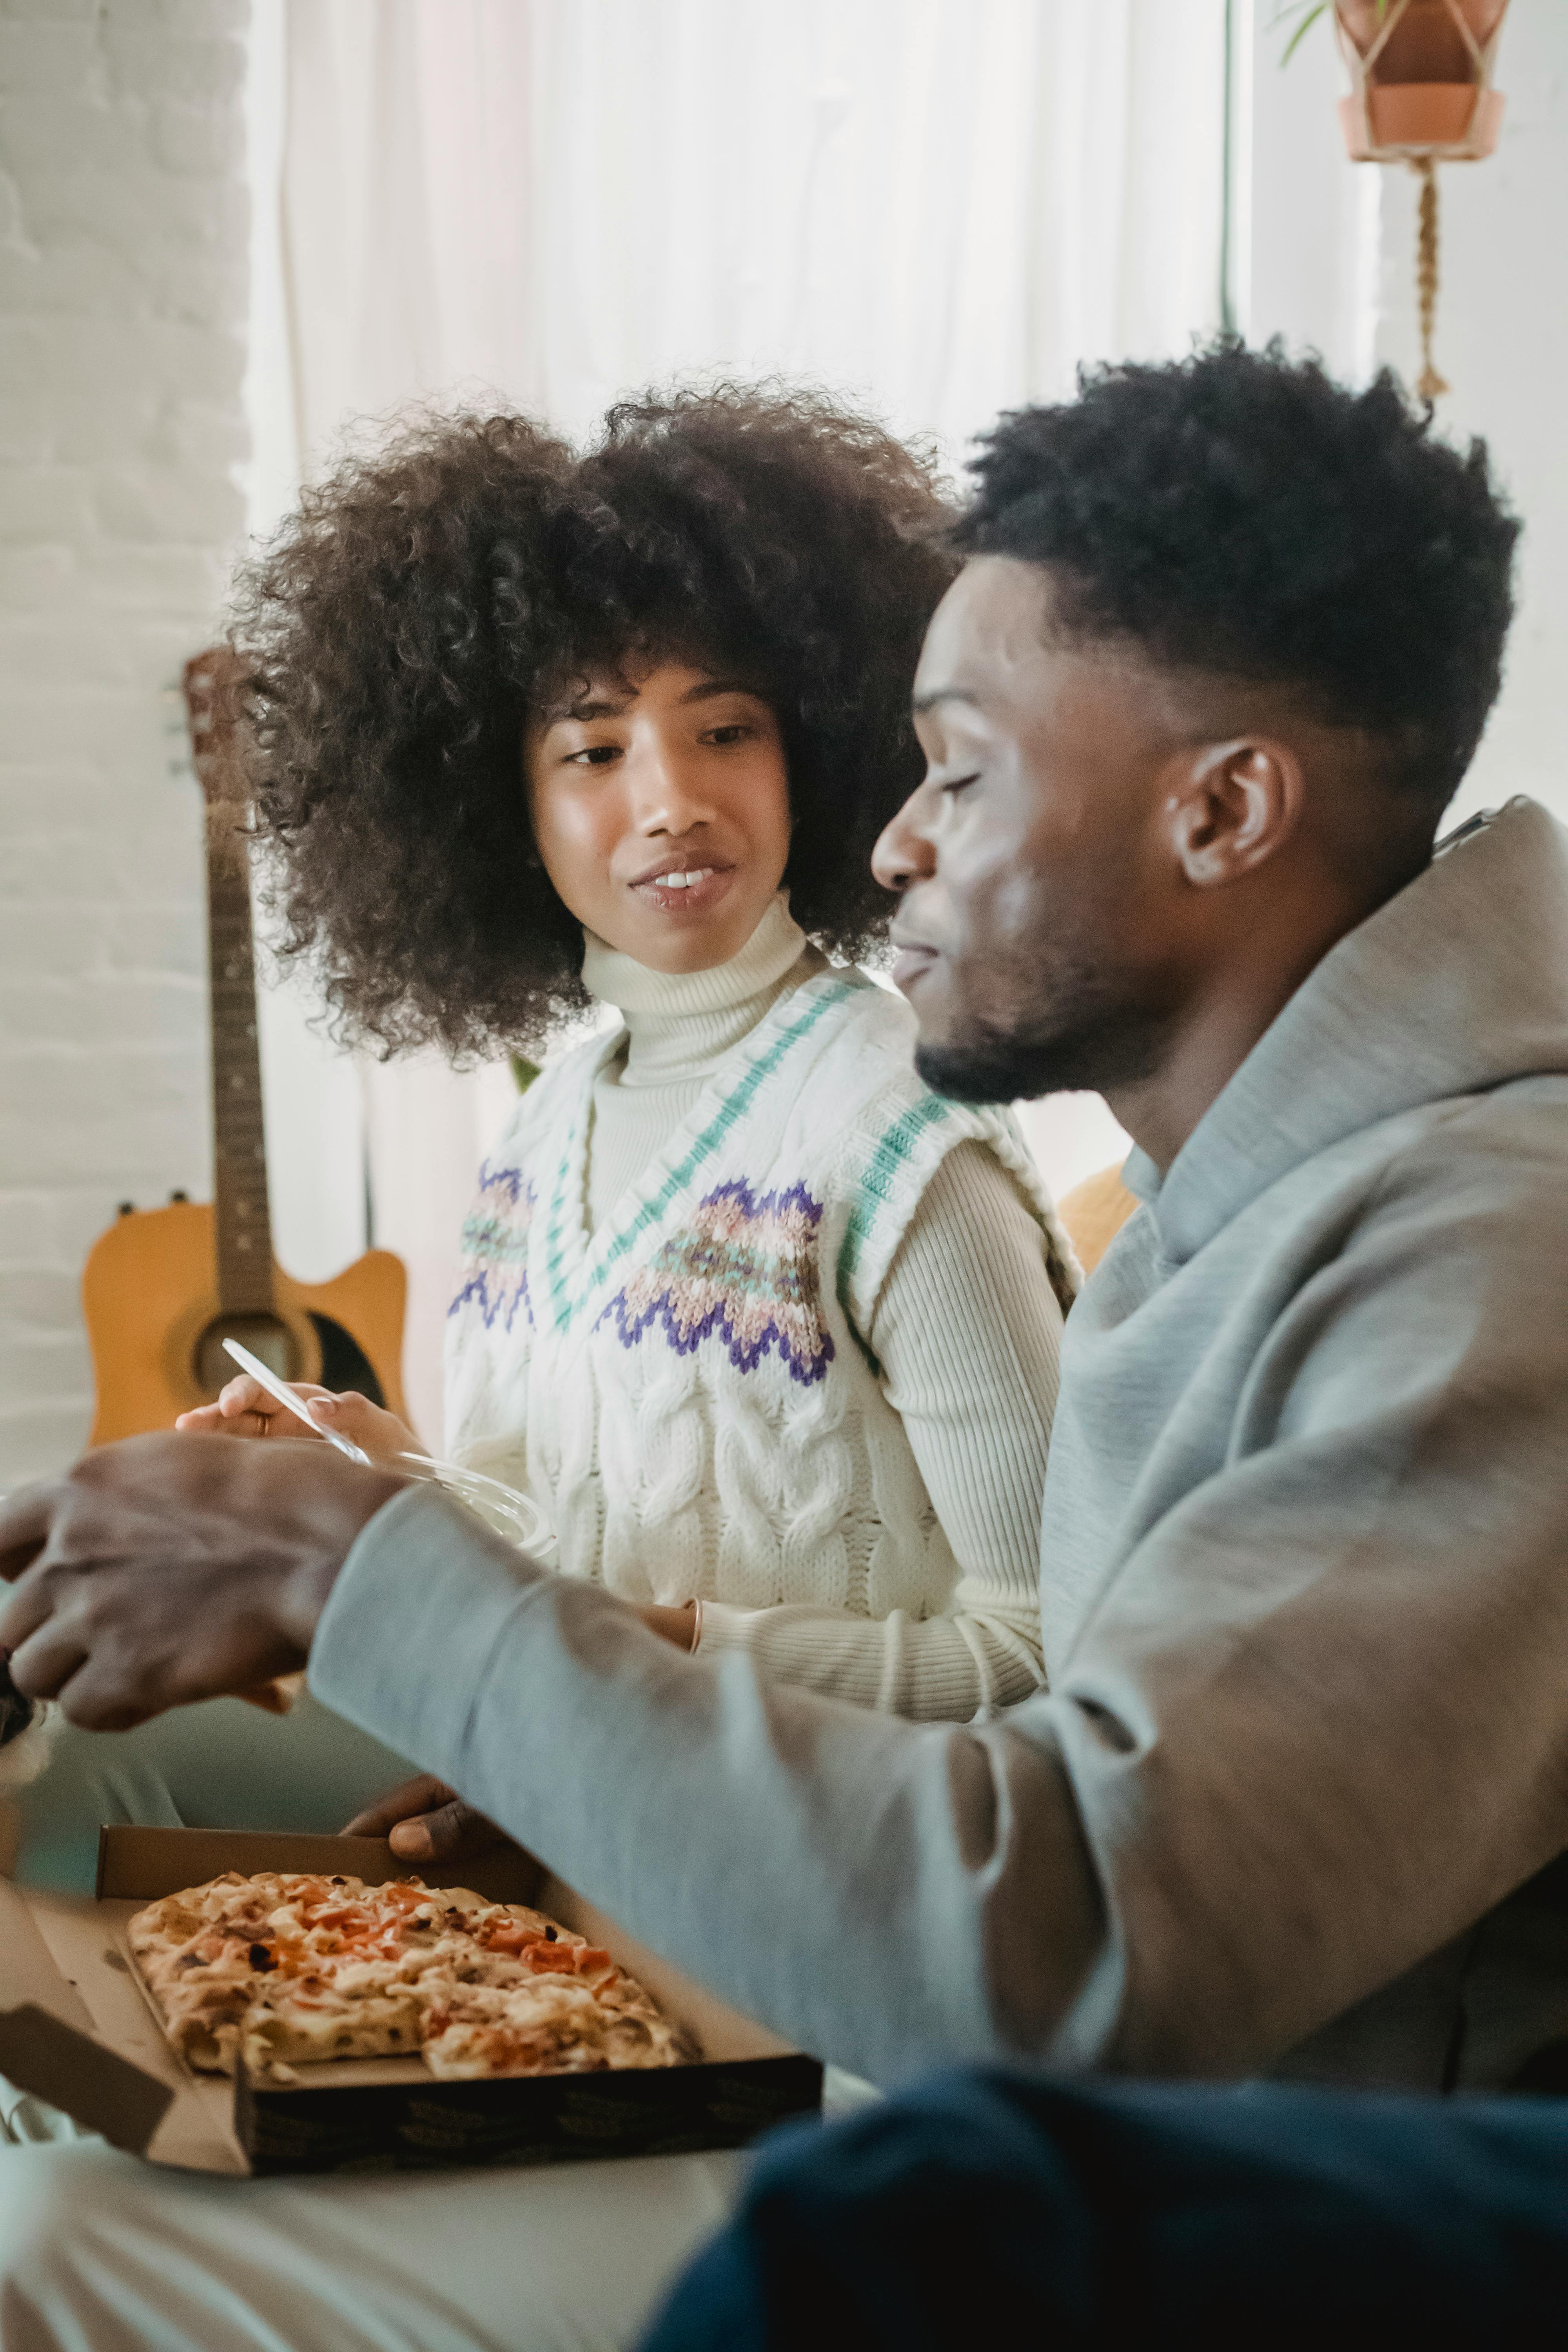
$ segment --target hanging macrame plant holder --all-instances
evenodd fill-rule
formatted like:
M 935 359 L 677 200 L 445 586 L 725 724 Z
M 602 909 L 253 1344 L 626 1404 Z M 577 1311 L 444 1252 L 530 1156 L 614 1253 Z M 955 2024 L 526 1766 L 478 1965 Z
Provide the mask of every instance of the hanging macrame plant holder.
M 1493 62 L 1509 0 L 1334 0 L 1334 23 L 1352 88 L 1339 108 L 1347 148 L 1353 162 L 1407 163 L 1420 176 L 1417 273 L 1423 368 L 1416 390 L 1429 401 L 1449 389 L 1435 364 L 1433 347 L 1438 283 L 1438 205 L 1436 167 L 1439 162 L 1479 160 L 1493 152 L 1505 101 L 1492 87 Z

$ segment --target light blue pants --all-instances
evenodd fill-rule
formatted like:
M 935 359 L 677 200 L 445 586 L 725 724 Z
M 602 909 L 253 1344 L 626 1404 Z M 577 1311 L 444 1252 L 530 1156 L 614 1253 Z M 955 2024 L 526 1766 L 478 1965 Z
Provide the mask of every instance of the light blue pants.
M 15 1876 L 22 1884 L 66 1893 L 92 1892 L 100 1823 L 337 1832 L 364 1806 L 411 1776 L 417 1768 L 317 1703 L 306 1691 L 287 1716 L 274 1716 L 237 1699 L 224 1699 L 175 1709 L 128 1733 L 99 1733 L 56 1726 L 47 1765 L 37 1780 L 7 1796 L 21 1818 Z

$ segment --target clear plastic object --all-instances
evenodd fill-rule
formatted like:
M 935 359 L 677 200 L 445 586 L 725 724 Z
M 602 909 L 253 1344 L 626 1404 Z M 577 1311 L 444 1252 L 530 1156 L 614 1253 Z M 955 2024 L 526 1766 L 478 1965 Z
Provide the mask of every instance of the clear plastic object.
M 468 1506 L 489 1528 L 546 1564 L 553 1564 L 554 1544 L 542 1514 L 528 1496 L 487 1475 L 410 1450 L 393 1458 L 413 1475 L 438 1484 Z M 342 1432 L 321 1427 L 295 1392 L 271 1369 L 230 1336 L 224 1338 L 223 1349 L 260 1387 L 309 1428 L 357 1465 L 371 1466 L 372 1457 Z
M 545 1559 L 553 1550 L 553 1542 L 544 1515 L 531 1499 L 502 1482 L 477 1471 L 416 1453 L 403 1453 L 395 1457 L 396 1467 L 416 1477 L 437 1484 L 462 1502 L 492 1530 L 538 1559 Z

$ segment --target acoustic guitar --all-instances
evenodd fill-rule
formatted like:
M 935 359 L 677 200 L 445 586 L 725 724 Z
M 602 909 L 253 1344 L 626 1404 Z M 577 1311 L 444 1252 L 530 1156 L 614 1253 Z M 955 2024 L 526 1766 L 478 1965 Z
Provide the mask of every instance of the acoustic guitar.
M 131 1202 L 92 1247 L 83 1275 L 84 1308 L 95 1369 L 97 1405 L 89 1443 L 95 1445 L 169 1425 L 181 1412 L 212 1401 L 236 1370 L 221 1342 L 234 1336 L 283 1378 L 356 1389 L 405 1418 L 400 1371 L 406 1279 L 401 1260 L 387 1251 L 370 1250 L 330 1282 L 305 1286 L 289 1277 L 272 1258 L 257 1014 L 249 875 L 245 830 L 247 809 L 237 742 L 238 657 L 220 648 L 187 663 L 183 680 L 195 769 L 205 800 L 216 1200 L 209 1207 L 175 1192 L 166 1207 L 139 1212 Z

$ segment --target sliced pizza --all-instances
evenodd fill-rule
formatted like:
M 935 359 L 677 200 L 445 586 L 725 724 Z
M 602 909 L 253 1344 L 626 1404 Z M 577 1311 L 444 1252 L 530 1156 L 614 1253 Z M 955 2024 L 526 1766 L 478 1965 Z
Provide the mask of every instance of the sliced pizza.
M 422 2054 L 431 2073 L 445 2078 L 673 2065 L 694 2054 L 644 1989 L 620 1969 L 607 1951 L 525 1906 L 489 1904 L 468 1888 L 430 1889 L 416 1878 L 376 1886 L 340 1874 L 232 1874 L 149 1905 L 130 1922 L 131 1950 L 177 2050 L 197 2070 L 233 2073 L 241 2057 L 253 2075 L 288 2080 L 294 2065 L 334 2059 Z

